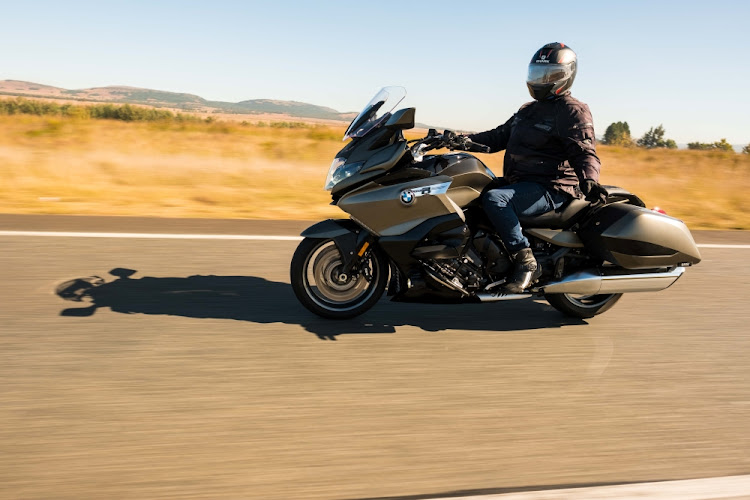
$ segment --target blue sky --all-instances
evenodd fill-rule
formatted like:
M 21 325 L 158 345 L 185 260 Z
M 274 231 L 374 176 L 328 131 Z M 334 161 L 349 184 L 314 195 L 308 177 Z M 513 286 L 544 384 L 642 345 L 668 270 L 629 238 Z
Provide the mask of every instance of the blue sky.
M 417 121 L 459 129 L 484 130 L 503 122 L 529 98 L 524 82 L 527 64 L 535 50 L 549 41 L 563 41 L 579 54 L 579 70 L 572 94 L 590 105 L 599 136 L 614 121 L 627 120 L 635 137 L 661 123 L 676 142 L 727 140 L 735 144 L 750 144 L 750 106 L 746 97 L 750 76 L 747 60 L 750 2 L 745 1 L 513 2 L 382 1 L 378 2 L 207 1 L 50 2 L 34 0 L 3 5 L 3 26 L 0 32 L 0 79 L 21 79 L 73 89 L 116 84 L 192 93 L 214 100 L 236 101 L 260 97 L 302 101 L 356 112 L 383 85 L 403 85 L 410 92 L 404 105 L 417 106 Z

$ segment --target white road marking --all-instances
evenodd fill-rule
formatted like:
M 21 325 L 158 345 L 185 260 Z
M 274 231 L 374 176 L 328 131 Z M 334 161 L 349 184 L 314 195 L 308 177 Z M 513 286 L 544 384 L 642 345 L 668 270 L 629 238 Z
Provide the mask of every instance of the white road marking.
M 133 233 L 111 232 L 72 232 L 50 231 L 0 231 L 0 236 L 58 237 L 78 237 L 101 238 L 130 238 L 167 239 L 194 239 L 217 240 L 254 240 L 277 241 L 301 241 L 302 237 L 298 236 L 266 235 L 212 234 L 181 234 L 159 233 Z M 696 244 L 700 248 L 733 249 L 750 249 L 750 245 L 742 244 Z
M 564 500 L 568 499 L 583 500 L 597 500 L 608 499 L 631 500 L 708 500 L 750 498 L 750 475 L 735 476 L 699 479 L 631 484 L 539 491 L 522 492 L 502 494 L 456 497 L 449 500 Z
M 135 239 L 139 238 L 156 239 L 193 239 L 216 240 L 255 240 L 278 241 L 300 241 L 303 237 L 294 236 L 252 235 L 205 234 L 181 234 L 139 233 L 115 233 L 93 232 L 65 232 L 43 231 L 0 231 L 0 236 L 55 237 L 78 237 L 101 238 L 128 238 Z
M 750 249 L 750 245 L 734 244 L 696 244 L 700 248 L 716 248 L 720 249 L 724 248 L 731 249 Z

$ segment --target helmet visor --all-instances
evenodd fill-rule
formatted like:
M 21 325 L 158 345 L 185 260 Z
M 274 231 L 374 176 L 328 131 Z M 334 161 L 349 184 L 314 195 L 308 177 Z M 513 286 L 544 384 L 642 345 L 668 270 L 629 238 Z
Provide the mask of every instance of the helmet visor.
M 572 70 L 571 65 L 553 64 L 530 64 L 529 67 L 527 79 L 527 83 L 532 85 L 547 84 L 552 84 L 569 78 L 572 74 Z

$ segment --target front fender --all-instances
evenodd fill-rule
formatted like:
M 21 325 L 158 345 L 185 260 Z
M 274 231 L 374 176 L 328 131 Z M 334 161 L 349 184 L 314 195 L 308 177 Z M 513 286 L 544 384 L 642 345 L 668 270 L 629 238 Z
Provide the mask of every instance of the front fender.
M 350 219 L 330 219 L 316 223 L 309 227 L 302 232 L 300 236 L 312 238 L 333 239 L 348 233 L 356 233 L 362 230 L 359 226 Z

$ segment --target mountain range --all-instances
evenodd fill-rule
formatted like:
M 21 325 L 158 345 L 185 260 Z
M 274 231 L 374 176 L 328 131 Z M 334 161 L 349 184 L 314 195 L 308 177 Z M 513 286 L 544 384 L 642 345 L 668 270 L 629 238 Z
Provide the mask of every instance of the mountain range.
M 357 113 L 342 113 L 331 108 L 302 102 L 264 99 L 254 99 L 237 102 L 210 101 L 196 95 L 125 86 L 111 86 L 72 90 L 40 84 L 15 80 L 0 80 L 0 96 L 18 96 L 32 98 L 56 99 L 70 101 L 132 104 L 174 109 L 186 112 L 199 113 L 264 114 L 275 114 L 298 118 L 308 118 L 349 122 Z

